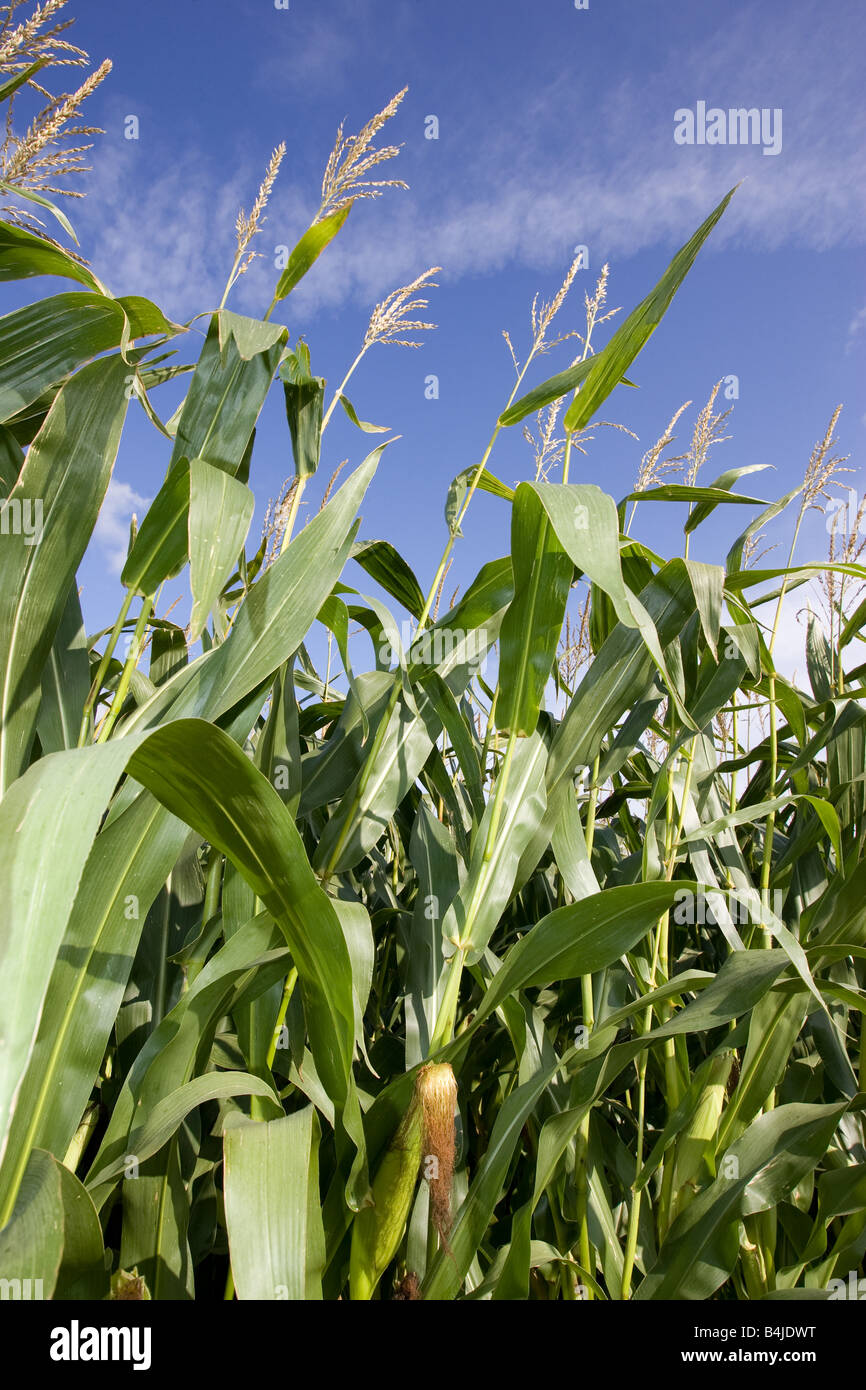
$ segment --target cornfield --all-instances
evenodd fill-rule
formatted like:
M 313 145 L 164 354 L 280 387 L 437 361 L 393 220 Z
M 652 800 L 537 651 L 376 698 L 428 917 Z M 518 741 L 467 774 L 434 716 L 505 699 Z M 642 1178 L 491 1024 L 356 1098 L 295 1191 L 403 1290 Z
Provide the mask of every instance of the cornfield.
M 424 332 L 432 268 L 376 306 L 360 351 L 336 392 L 316 373 L 315 345 L 292 337 L 292 292 L 336 236 L 352 236 L 351 208 L 401 181 L 376 177 L 398 149 L 376 143 L 402 92 L 354 137 L 338 132 L 316 217 L 290 254 L 259 319 L 226 307 L 247 264 L 286 147 L 277 147 L 251 212 L 238 215 L 237 253 L 220 307 L 181 325 L 140 295 L 115 297 L 85 261 L 47 233 L 73 230 L 56 202 L 79 167 L 80 109 L 96 82 L 54 99 L 42 68 L 85 60 L 52 30 L 57 2 L 17 29 L 9 6 L 0 49 L 6 107 L 37 89 L 50 105 L 4 148 L 0 279 L 63 278 L 70 287 L 0 317 L 0 877 L 0 1278 L 41 1281 L 46 1299 L 737 1301 L 827 1296 L 862 1268 L 865 1248 L 866 710 L 860 648 L 866 616 L 858 526 L 834 533 L 830 557 L 799 555 L 800 526 L 840 473 L 835 411 L 796 488 L 777 499 L 758 494 L 757 465 L 698 476 L 727 423 L 714 389 L 686 452 L 673 457 L 675 418 L 620 499 L 579 476 L 594 469 L 587 433 L 635 363 L 737 191 L 727 191 L 635 309 L 615 321 L 605 310 L 607 267 L 587 305 L 579 355 L 540 385 L 538 368 L 574 279 L 532 310 L 532 339 L 478 461 L 458 472 L 444 500 L 442 560 L 426 588 L 400 541 L 365 537 L 360 513 L 388 439 L 350 466 L 304 525 L 301 497 L 326 456 L 327 426 L 338 403 L 361 433 L 374 433 L 345 393 L 354 365 L 380 343 L 413 345 Z M 144 409 L 165 463 L 165 481 L 128 540 L 121 607 L 110 631 L 88 633 L 77 580 L 132 412 Z M 272 393 L 283 401 L 295 473 L 253 538 L 256 422 Z M 510 514 L 510 554 L 489 556 L 448 606 L 448 564 L 473 531 L 472 501 L 482 490 Z M 799 587 L 823 584 L 828 613 L 808 613 L 802 683 L 774 663 L 780 617 Z M 525 430 L 535 462 L 513 486 L 495 473 L 498 439 Z M 731 517 L 725 560 L 694 559 L 702 523 Z M 758 538 L 776 519 L 791 517 L 787 560 L 762 566 Z M 654 549 L 660 507 L 685 518 L 681 553 L 665 558 Z M 187 626 L 163 610 L 162 587 L 184 575 L 190 588 Z M 182 404 L 167 417 L 159 392 L 181 382 Z

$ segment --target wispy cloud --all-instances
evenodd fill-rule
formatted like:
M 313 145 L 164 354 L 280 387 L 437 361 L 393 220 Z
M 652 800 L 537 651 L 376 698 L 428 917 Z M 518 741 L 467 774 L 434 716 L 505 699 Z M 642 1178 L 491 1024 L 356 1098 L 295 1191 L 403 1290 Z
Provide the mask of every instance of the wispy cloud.
M 841 23 L 816 46 L 809 34 L 815 16 L 793 13 L 783 26 L 765 21 L 749 8 L 697 43 L 677 46 L 666 66 L 649 76 L 625 73 L 612 80 L 589 74 L 576 83 L 571 68 L 553 69 L 546 87 L 521 93 L 484 74 L 475 91 L 456 83 L 440 104 L 441 139 L 421 149 L 422 108 L 409 99 L 388 133 L 407 141 L 403 173 L 413 190 L 356 210 L 345 231 L 298 289 L 294 303 L 303 312 L 352 300 L 368 302 L 428 264 L 442 264 L 445 277 L 492 272 L 512 263 L 534 269 L 567 265 L 577 242 L 590 246 L 590 265 L 653 245 L 678 243 L 734 181 L 746 178 L 712 243 L 762 250 L 796 247 L 817 251 L 862 244 L 866 233 L 866 118 Z M 243 132 L 244 166 L 226 170 L 205 147 L 165 161 L 165 170 L 149 178 L 134 175 L 123 152 L 98 152 L 93 221 L 87 228 L 95 265 L 109 265 L 123 288 L 149 294 L 177 316 L 217 303 L 231 259 L 234 215 L 254 194 L 261 172 L 248 156 L 252 145 L 261 144 L 263 160 L 281 131 Z M 767 160 L 758 147 L 678 146 L 673 142 L 674 110 L 701 99 L 712 105 L 783 108 L 784 142 L 780 156 Z M 265 254 L 240 283 L 232 303 L 247 312 L 260 313 L 275 280 L 274 249 L 301 234 L 318 189 L 294 187 L 285 179 L 276 189 L 258 249 Z M 318 17 L 311 29 L 292 33 L 296 100 L 320 86 L 323 75 L 347 72 L 353 45 L 337 24 Z
M 854 347 L 855 341 L 862 333 L 866 325 L 866 305 L 855 314 L 850 323 L 848 328 L 846 344 L 846 350 L 850 351 Z
M 104 550 L 109 571 L 113 576 L 119 576 L 127 555 L 130 525 L 133 512 L 140 517 L 149 505 L 151 499 L 138 494 L 130 484 L 112 478 L 109 485 L 94 531 L 94 539 Z

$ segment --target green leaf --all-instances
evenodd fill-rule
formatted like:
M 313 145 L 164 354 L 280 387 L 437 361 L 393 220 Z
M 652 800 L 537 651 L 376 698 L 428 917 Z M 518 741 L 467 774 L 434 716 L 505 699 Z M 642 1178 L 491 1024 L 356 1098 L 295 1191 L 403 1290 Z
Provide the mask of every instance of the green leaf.
M 708 646 L 715 660 L 718 661 L 717 643 L 720 629 L 725 577 L 724 570 L 719 566 L 693 560 L 687 558 L 684 563 L 691 582 L 702 627 Z
M 525 853 L 517 883 L 522 886 L 532 872 L 550 841 L 560 815 L 564 798 L 572 792 L 574 776 L 583 768 L 590 769 L 606 735 L 639 698 L 644 696 L 653 674 L 653 661 L 637 629 L 619 624 L 605 641 L 574 696 L 551 742 L 546 780 L 547 790 L 547 812 Z M 665 647 L 678 636 L 694 609 L 693 592 L 682 560 L 670 561 L 641 592 L 640 599 L 655 627 L 659 642 Z
M 186 563 L 188 556 L 187 520 L 190 506 L 190 464 L 183 458 L 171 470 L 142 520 L 121 574 L 121 583 L 128 589 L 145 596 L 153 596 L 163 582 L 179 573 Z
M 255 425 L 277 368 L 286 332 L 269 346 L 248 359 L 241 354 L 235 335 L 230 333 L 223 343 L 220 339 L 220 314 L 214 314 L 179 417 L 168 472 L 182 459 L 201 458 L 245 482 Z M 241 336 L 245 351 L 251 349 Z
M 141 1165 L 166 1144 L 192 1110 L 207 1101 L 244 1095 L 268 1097 L 276 1102 L 276 1096 L 271 1086 L 263 1079 L 241 1072 L 209 1072 L 197 1077 L 158 1100 L 129 1135 L 127 1153 L 90 1176 L 87 1187 L 92 1188 L 122 1174 L 131 1158 Z
M 566 395 L 584 382 L 587 377 L 595 359 L 590 356 L 553 376 L 521 397 L 501 414 L 498 423 L 503 426 L 511 426 Z
M 568 432 L 582 429 L 617 384 L 624 379 L 624 374 L 661 320 L 707 237 L 725 210 L 735 190 L 731 189 L 719 205 L 678 253 L 655 288 L 628 317 L 601 351 L 553 377 L 518 400 L 500 416 L 499 424 L 512 425 L 580 386 L 579 394 L 566 412 L 564 423 Z
M 355 865 L 379 839 L 389 821 L 422 770 L 441 728 L 432 703 L 422 690 L 418 690 L 411 704 L 404 693 L 390 712 L 372 768 L 363 763 L 330 817 L 319 840 L 313 860 L 316 870 L 328 874 L 339 873 Z
M 260 354 L 267 354 L 276 347 L 282 347 L 286 340 L 287 331 L 284 326 L 240 315 L 223 308 L 218 313 L 218 331 L 220 351 L 225 358 L 229 341 L 233 344 L 241 360 L 248 361 Z
M 538 732 L 517 742 L 511 765 L 494 843 L 488 848 L 488 836 L 494 813 L 494 798 L 490 799 L 473 841 L 471 859 L 466 879 L 457 896 L 444 914 L 442 925 L 445 954 L 450 955 L 459 947 L 468 948 L 467 965 L 479 959 L 512 893 L 521 856 L 544 815 L 545 805 L 544 781 L 548 750 Z
M 41 700 L 41 677 L 66 608 L 69 591 L 92 532 L 111 474 L 127 406 L 124 385 L 127 369 L 119 356 L 98 361 L 80 371 L 60 392 L 28 454 L 17 481 L 2 509 L 6 512 L 0 557 L 0 795 L 27 765 Z
M 543 985 L 600 971 L 634 948 L 682 893 L 695 887 L 679 881 L 675 883 L 658 882 L 610 888 L 554 911 L 535 925 L 508 952 L 480 1004 L 475 1021 L 488 1017 L 510 994 L 533 985 Z
M 740 1217 L 769 1209 L 779 1203 L 820 1160 L 848 1104 L 830 1105 L 787 1104 L 759 1117 L 725 1155 L 717 1179 L 696 1197 L 671 1227 L 655 1261 L 635 1295 L 638 1300 L 708 1299 L 732 1271 L 739 1249 L 737 1226 Z
M 64 1223 L 63 1255 L 53 1296 L 57 1300 L 100 1300 L 107 1296 L 109 1284 L 101 1225 L 92 1200 L 85 1187 L 75 1175 L 56 1160 L 52 1159 L 59 1171 Z
M 0 1229 L 0 1279 L 14 1281 L 39 1281 L 35 1286 L 29 1282 L 29 1292 L 20 1291 L 16 1296 L 50 1299 L 54 1292 L 64 1248 L 64 1211 L 59 1166 L 50 1154 L 35 1149 L 29 1159 L 11 1219 Z
M 514 501 L 514 490 L 502 482 L 484 467 L 479 474 L 478 465 L 466 469 L 456 476 L 450 485 L 445 506 L 445 519 L 450 531 L 454 535 L 463 534 L 456 528 L 457 518 L 473 480 L 477 477 L 476 489 L 508 501 Z
M 563 422 L 566 431 L 578 431 L 583 429 L 635 359 L 663 317 L 707 238 L 726 209 L 736 189 L 732 188 L 675 257 L 662 278 L 651 292 L 620 326 L 603 350 L 591 359 L 591 368 L 577 396 L 567 410 Z
M 73 241 L 78 245 L 78 239 L 72 225 L 59 207 L 30 188 L 22 187 L 16 187 L 0 179 L 0 189 L 18 198 L 22 198 L 37 205 L 50 212 Z
M 286 412 L 291 436 L 297 478 L 307 478 L 315 473 L 319 465 L 325 388 L 325 378 L 311 376 L 309 350 L 301 343 L 296 354 L 289 353 L 280 366 L 279 373 L 283 382 Z
M 319 1124 L 312 1106 L 284 1118 L 262 1123 L 242 1122 L 226 1130 L 224 1137 L 225 1167 L 225 1206 L 232 1270 L 238 1299 L 299 1301 L 321 1299 L 321 1274 L 324 1263 L 324 1236 L 318 1185 L 318 1154 Z
M 226 641 L 177 673 L 160 687 L 155 697 L 131 716 L 124 726 L 124 732 L 163 720 L 170 709 L 172 717 L 201 717 L 216 721 L 264 682 L 270 681 L 281 665 L 296 651 L 339 575 L 348 556 L 356 525 L 353 520 L 386 445 L 381 445 L 372 452 L 313 520 L 297 534 L 284 552 L 255 584 L 241 607 Z
M 840 650 L 845 646 L 856 636 L 860 636 L 866 623 L 866 597 L 864 597 L 855 610 L 845 623 L 839 637 Z
M 124 768 L 132 743 L 112 739 L 107 746 L 44 758 L 0 803 L 0 871 L 10 893 L 10 911 L 0 925 L 0 1027 L 9 1042 L 0 1052 L 0 1158 L 6 1145 L 12 1096 L 19 1095 L 8 1161 L 0 1172 L 7 1208 L 13 1200 L 28 1151 L 35 1141 L 65 1153 L 91 1088 L 128 976 L 142 918 L 177 858 L 187 831 L 142 792 L 120 799 L 126 812 L 106 823 L 87 863 L 103 810 Z M 381 455 L 380 445 L 253 588 L 226 642 L 167 682 L 152 701 L 162 708 L 139 711 L 141 718 L 197 714 L 214 720 L 240 705 L 239 737 L 243 737 L 255 715 L 244 715 L 243 702 L 263 687 L 297 648 L 348 555 L 352 519 Z M 37 1037 L 37 1026 L 50 978 L 51 988 L 32 1066 L 21 1081 Z M 54 962 L 69 919 L 69 951 Z M 64 856 L 55 853 L 55 836 L 64 834 Z
M 665 484 L 630 493 L 623 498 L 623 502 L 641 502 L 648 501 L 701 503 L 690 515 L 684 528 L 687 534 L 692 532 L 698 524 L 720 504 L 758 505 L 766 506 L 766 500 L 733 493 L 718 484 L 703 486 L 680 484 Z M 749 470 L 734 470 L 738 472 Z
M 405 607 L 414 618 L 419 619 L 424 607 L 424 597 L 414 572 L 392 544 L 383 540 L 368 540 L 355 543 L 352 548 L 351 557 L 388 593 Z
M 340 394 L 338 398 L 346 413 L 354 425 L 366 433 L 383 433 L 388 432 L 389 427 L 380 426 L 364 421 L 360 420 L 354 407 L 351 402 L 344 394 Z
M 0 317 L 0 419 L 10 419 L 39 398 L 47 389 L 102 352 L 121 345 L 124 338 L 159 333 L 172 333 L 177 330 L 150 301 L 136 297 L 124 300 L 114 300 L 99 294 L 67 292 L 22 308 Z M 126 368 L 128 381 L 133 380 L 133 367 Z
M 313 1054 L 325 1085 L 339 1105 L 345 1100 L 353 1052 L 354 1020 L 351 967 L 346 944 L 335 911 L 310 868 L 299 833 L 273 787 L 241 752 L 229 737 L 204 721 L 178 720 L 150 734 L 129 760 L 129 771 L 174 813 L 194 825 L 202 836 L 229 856 L 284 931 L 300 976 Z
M 406 1070 L 418 1065 L 429 1055 L 430 1045 L 443 994 L 442 915 L 446 905 L 459 891 L 462 868 L 449 829 L 436 818 L 423 800 L 418 808 L 409 846 L 409 855 L 419 879 L 419 889 L 409 929 L 409 948 L 406 961 Z
M 32 79 L 49 61 L 47 57 L 43 56 L 0 85 L 0 101 L 6 101 L 18 90 Z
M 502 622 L 499 675 L 500 691 L 496 712 L 497 728 L 526 738 L 534 732 L 557 649 L 573 574 L 572 562 L 551 525 L 540 499 L 529 484 L 518 485 L 512 511 L 511 546 L 515 593 Z
M 742 477 L 756 472 L 763 471 L 772 465 L 756 464 L 727 470 L 720 475 L 707 486 L 713 490 L 722 490 L 729 493 L 735 484 Z M 695 530 L 712 512 L 722 499 L 701 501 L 693 509 L 685 528 L 687 534 Z M 736 502 L 747 500 L 740 494 L 732 495 L 732 500 Z M 762 505 L 767 506 L 765 501 Z
M 9 281 L 37 275 L 48 275 L 75 280 L 101 295 L 107 294 L 105 289 L 86 265 L 74 259 L 60 248 L 25 230 L 0 220 L 0 281 Z
M 249 488 L 222 470 L 214 468 L 202 459 L 194 459 L 189 465 L 189 534 L 190 582 L 193 599 L 189 638 L 191 642 L 197 640 L 218 597 L 235 568 L 238 555 L 242 551 L 254 510 L 255 500 Z
M 279 301 L 285 298 L 306 274 L 322 252 L 342 228 L 352 206 L 351 202 L 344 207 L 310 226 L 298 242 L 290 254 L 288 262 L 279 279 L 274 294 L 274 300 Z
M 43 754 L 76 747 L 84 707 L 90 687 L 90 672 L 87 643 L 78 592 L 74 583 L 70 588 L 59 626 L 41 677 L 41 701 L 37 718 L 37 732 Z

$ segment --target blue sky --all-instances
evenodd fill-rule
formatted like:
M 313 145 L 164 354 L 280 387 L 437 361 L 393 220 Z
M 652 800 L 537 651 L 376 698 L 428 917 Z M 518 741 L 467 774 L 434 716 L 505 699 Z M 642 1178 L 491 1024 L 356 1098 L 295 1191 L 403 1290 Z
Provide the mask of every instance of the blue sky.
M 113 292 L 147 294 L 175 319 L 217 306 L 232 261 L 236 210 L 250 206 L 273 146 L 284 139 L 289 150 L 257 246 L 263 255 L 233 293 L 230 308 L 263 314 L 275 282 L 274 247 L 293 243 L 316 210 L 321 173 L 340 119 L 353 132 L 407 82 L 409 92 L 387 134 L 404 148 L 385 172 L 411 185 L 355 207 L 340 237 L 283 307 L 292 338 L 307 337 L 315 370 L 336 384 L 357 351 L 373 302 L 434 264 L 443 266 L 428 314 L 439 326 L 418 351 L 378 346 L 367 356 L 349 391 L 361 415 L 403 436 L 387 451 L 365 506 L 361 533 L 399 543 L 426 590 L 446 537 L 442 508 L 450 478 L 477 461 L 513 383 L 503 330 L 525 351 L 533 296 L 554 294 L 579 243 L 589 247 L 589 269 L 579 273 L 559 331 L 583 327 L 583 293 L 610 262 L 609 306 L 629 310 L 652 287 L 672 255 L 734 182 L 745 180 L 666 318 L 630 372 L 640 391 L 619 388 L 602 412 L 640 437 L 601 430 L 572 475 L 621 496 L 630 489 L 641 456 L 685 399 L 696 403 L 681 422 L 680 444 L 716 380 L 734 373 L 740 386 L 728 433 L 707 473 L 757 463 L 773 465 L 754 485 L 759 496 L 773 497 L 795 485 L 836 404 L 844 401 L 839 445 L 857 471 L 845 481 L 862 491 L 866 333 L 866 114 L 862 78 L 866 15 L 860 0 L 781 0 L 713 5 L 691 0 L 591 0 L 584 11 L 568 0 L 438 0 L 322 0 L 276 9 L 273 0 L 151 0 L 147 5 L 79 0 L 73 39 L 115 69 L 87 110 L 105 130 L 93 152 L 88 197 L 71 208 L 84 252 Z M 152 497 L 164 473 L 168 451 L 135 406 L 100 529 L 81 571 L 88 628 L 111 622 L 120 595 L 110 573 L 135 500 Z M 782 150 L 767 157 L 759 147 L 675 144 L 674 112 L 697 104 L 782 109 Z M 449 580 L 449 590 L 507 547 L 507 507 L 481 496 L 473 505 Z M 253 529 L 292 466 L 280 392 L 267 405 L 250 479 L 259 503 Z M 360 462 L 369 440 L 335 417 L 325 439 L 321 486 L 339 461 Z M 507 482 L 531 476 L 532 458 L 518 428 L 503 433 L 490 465 Z M 699 558 L 721 559 L 745 513 L 722 507 L 700 533 Z M 646 505 L 636 531 L 668 554 L 682 546 L 674 523 Z M 804 530 L 802 558 L 825 554 L 825 518 L 813 516 Z M 532 383 L 568 364 L 569 343 L 540 361 Z M 179 397 L 167 386 L 155 400 L 165 418 Z M 439 376 L 439 400 L 425 400 L 425 377 Z M 140 139 L 124 140 L 124 119 L 139 118 Z M 425 117 L 439 118 L 439 140 L 425 139 Z M 784 639 L 793 652 L 803 642 L 793 629 Z

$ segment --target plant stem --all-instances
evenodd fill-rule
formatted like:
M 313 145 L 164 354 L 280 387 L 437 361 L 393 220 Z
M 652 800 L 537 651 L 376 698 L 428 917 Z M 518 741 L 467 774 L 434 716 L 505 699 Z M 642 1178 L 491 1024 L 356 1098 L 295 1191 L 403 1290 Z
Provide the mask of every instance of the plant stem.
M 129 589 L 126 593 L 119 613 L 106 645 L 84 707 L 77 747 L 83 747 L 91 730 L 91 717 L 102 686 L 102 682 L 111 660 L 134 597 L 134 590 Z
M 323 435 L 338 400 L 343 393 L 350 379 L 366 353 L 369 344 L 365 344 L 361 349 L 346 373 L 340 385 L 334 394 L 324 416 L 320 433 Z
M 292 500 L 285 530 L 282 539 L 280 550 L 280 556 L 284 553 L 290 543 L 300 502 L 307 480 L 307 476 L 298 476 L 295 490 Z
M 266 1060 L 268 1069 L 272 1069 L 277 1049 L 279 1035 L 282 1029 L 287 1011 L 298 977 L 297 967 L 292 967 L 286 979 L 272 1038 L 268 1051 Z
M 152 613 L 154 604 L 153 597 L 143 599 L 142 607 L 135 627 L 132 641 L 110 709 L 103 722 L 97 741 L 99 743 L 106 742 L 121 712 L 132 678 L 132 674 L 136 667 L 141 653 L 141 648 L 147 625 Z

